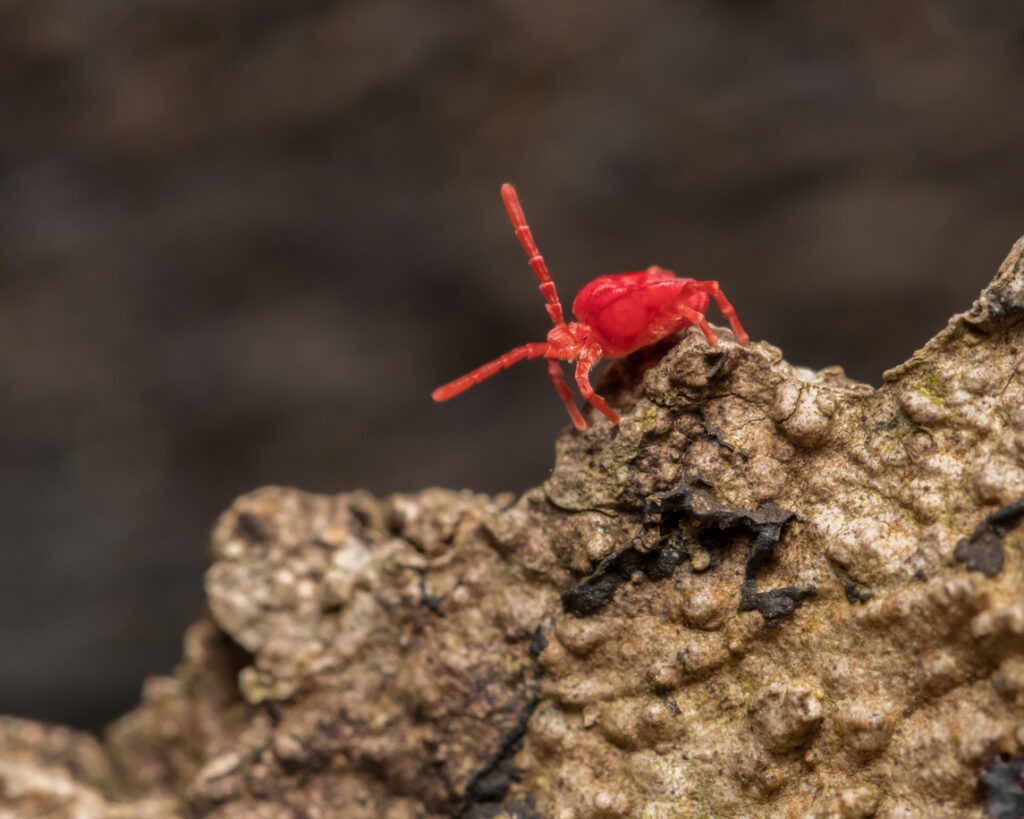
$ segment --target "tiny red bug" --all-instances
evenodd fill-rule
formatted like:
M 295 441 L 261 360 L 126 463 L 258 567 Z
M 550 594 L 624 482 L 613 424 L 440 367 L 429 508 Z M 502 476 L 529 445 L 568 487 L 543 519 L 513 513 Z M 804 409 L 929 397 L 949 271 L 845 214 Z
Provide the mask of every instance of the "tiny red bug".
M 553 281 L 533 238 L 514 187 L 508 182 L 501 187 L 501 195 L 516 234 L 528 257 L 530 265 L 540 281 L 540 290 L 547 304 L 547 310 L 554 325 L 545 342 L 524 344 L 433 391 L 432 398 L 438 402 L 448 400 L 519 361 L 543 357 L 548 359 L 548 374 L 578 430 L 585 429 L 586 423 L 575 403 L 561 370 L 560 361 L 576 361 L 575 378 L 583 398 L 617 425 L 619 417 L 594 390 L 589 379 L 590 370 L 603 357 L 621 357 L 667 337 L 692 324 L 697 324 L 712 347 L 718 347 L 717 337 L 703 316 L 712 297 L 728 321 L 738 343 L 747 345 L 749 338 L 717 281 L 700 281 L 677 277 L 672 272 L 656 266 L 644 270 L 600 276 L 587 284 L 576 297 L 572 310 L 579 321 L 566 323 Z

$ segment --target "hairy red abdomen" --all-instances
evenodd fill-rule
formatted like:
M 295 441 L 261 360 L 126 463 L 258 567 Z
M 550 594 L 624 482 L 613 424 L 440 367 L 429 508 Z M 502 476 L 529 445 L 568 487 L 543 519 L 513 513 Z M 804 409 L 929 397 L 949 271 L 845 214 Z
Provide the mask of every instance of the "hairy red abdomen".
M 678 277 L 669 271 L 657 267 L 646 270 L 600 276 L 587 284 L 577 295 L 572 308 L 577 319 L 591 329 L 608 357 L 621 357 L 667 336 L 693 322 L 679 316 L 678 306 L 681 301 L 698 313 L 706 312 L 710 297 L 704 292 L 687 292 L 692 279 Z

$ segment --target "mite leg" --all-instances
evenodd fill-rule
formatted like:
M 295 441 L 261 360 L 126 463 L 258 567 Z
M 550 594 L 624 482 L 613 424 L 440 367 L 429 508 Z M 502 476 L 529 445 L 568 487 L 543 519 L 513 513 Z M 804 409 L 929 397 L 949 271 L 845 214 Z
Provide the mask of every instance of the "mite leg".
M 614 424 L 619 424 L 619 417 L 594 390 L 589 379 L 591 369 L 600 357 L 583 355 L 579 360 L 576 369 L 576 381 L 581 393 L 586 401 L 603 414 Z
M 568 386 L 564 379 L 559 361 L 555 359 L 548 359 L 548 373 L 559 395 L 566 407 L 576 428 L 580 430 L 586 429 L 586 423 L 575 403 Z
M 437 402 L 445 401 L 458 395 L 486 379 L 524 359 L 532 359 L 544 356 L 548 348 L 547 343 L 530 343 L 516 348 L 460 377 L 434 390 L 432 394 L 433 400 Z
M 563 311 L 556 290 L 545 261 L 539 251 L 525 218 L 523 210 L 514 187 L 509 183 L 505 183 L 500 190 L 509 218 L 515 229 L 515 233 L 528 257 L 528 262 L 540 282 L 540 290 L 545 301 L 550 318 L 555 326 L 564 324 Z
M 749 344 L 749 337 L 741 325 L 735 310 L 722 291 L 717 281 L 696 281 L 690 286 L 692 290 L 709 294 L 715 301 L 721 313 L 728 321 L 739 344 L 744 345 Z
M 718 341 L 716 335 L 706 320 L 704 315 L 690 307 L 684 303 L 680 302 L 675 305 L 679 317 L 698 326 L 705 336 L 710 346 L 714 348 L 718 348 Z

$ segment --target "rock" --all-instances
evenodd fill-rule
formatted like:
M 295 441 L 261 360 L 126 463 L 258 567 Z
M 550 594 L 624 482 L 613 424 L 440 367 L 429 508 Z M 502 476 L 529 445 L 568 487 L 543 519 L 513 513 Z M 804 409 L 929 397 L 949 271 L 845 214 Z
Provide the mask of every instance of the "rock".
M 188 631 L 184 660 L 173 676 L 148 681 L 140 707 L 111 726 L 103 743 L 69 731 L 10 720 L 0 722 L 0 806 L 22 816 L 386 817 L 497 816 L 958 816 L 1010 811 L 1020 801 L 1019 760 L 1024 757 L 1022 495 L 1024 491 L 1024 239 L 977 301 L 873 391 L 832 368 L 816 373 L 791 366 L 767 343 L 710 351 L 699 332 L 686 332 L 658 363 L 644 370 L 642 355 L 614 363 L 607 377 L 621 426 L 593 416 L 588 431 L 562 433 L 551 479 L 517 499 L 438 490 L 378 499 L 362 492 L 328 497 L 270 486 L 239 499 L 217 522 L 206 583 L 209 614 Z

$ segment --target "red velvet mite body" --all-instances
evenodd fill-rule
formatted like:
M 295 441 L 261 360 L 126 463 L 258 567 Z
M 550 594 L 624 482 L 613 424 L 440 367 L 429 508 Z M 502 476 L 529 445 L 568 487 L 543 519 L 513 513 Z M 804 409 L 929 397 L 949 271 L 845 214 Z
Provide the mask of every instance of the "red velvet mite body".
M 572 310 L 579 321 L 589 326 L 602 346 L 606 357 L 621 357 L 665 337 L 690 324 L 692 320 L 680 315 L 678 307 L 682 303 L 701 316 L 709 305 L 709 296 L 705 292 L 689 290 L 694 280 L 676 277 L 672 272 L 656 267 L 647 270 L 601 276 L 585 286 L 576 297 Z
M 559 361 L 576 361 L 575 379 L 584 399 L 616 424 L 620 418 L 593 389 L 589 380 L 590 369 L 603 357 L 619 358 L 669 336 L 691 324 L 697 324 L 712 347 L 718 347 L 717 337 L 703 316 L 712 298 L 729 323 L 738 343 L 746 344 L 749 340 L 734 310 L 715 281 L 699 281 L 680 277 L 655 265 L 646 270 L 600 276 L 589 283 L 577 294 L 572 310 L 578 322 L 565 323 L 553 281 L 535 243 L 513 185 L 505 183 L 500 191 L 516 233 L 540 282 L 540 288 L 554 326 L 544 342 L 524 344 L 432 392 L 434 401 L 446 401 L 521 360 L 545 357 L 548 361 L 548 372 L 576 427 L 581 430 L 587 427 L 563 376 Z

